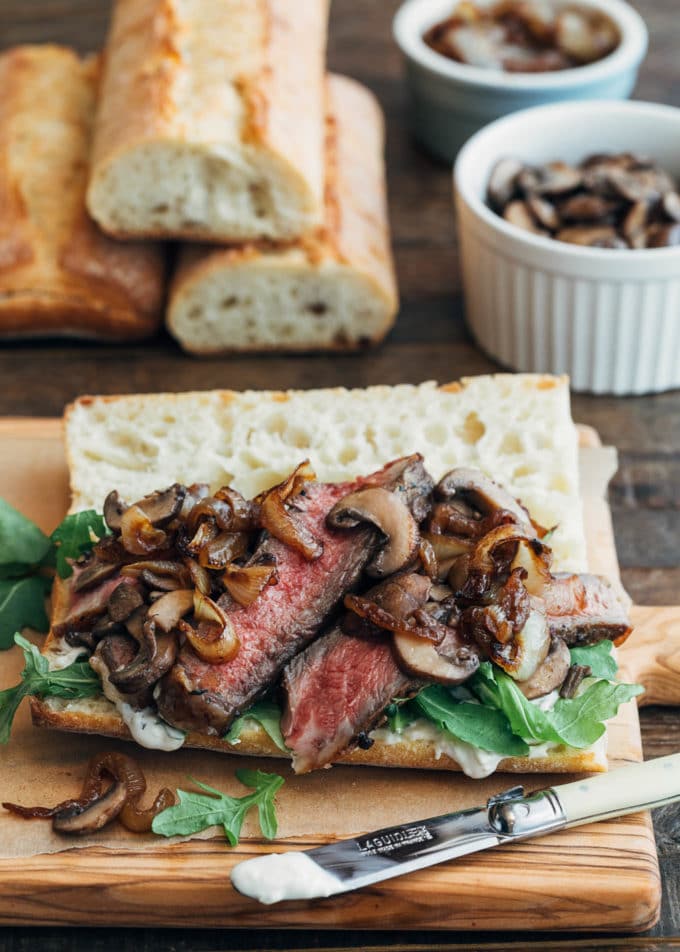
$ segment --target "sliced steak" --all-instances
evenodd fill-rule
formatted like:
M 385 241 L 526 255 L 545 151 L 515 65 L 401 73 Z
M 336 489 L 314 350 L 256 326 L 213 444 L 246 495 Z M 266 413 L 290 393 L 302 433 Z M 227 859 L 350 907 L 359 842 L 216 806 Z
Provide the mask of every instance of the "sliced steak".
M 75 588 L 84 569 L 80 566 L 74 566 L 74 571 L 70 578 L 60 583 L 57 605 L 52 622 L 52 630 L 55 637 L 68 637 L 91 629 L 96 620 L 105 614 L 110 597 L 119 586 L 134 583 L 132 578 L 117 575 L 106 579 L 95 587 L 80 591 Z
M 573 575 L 559 573 L 554 576 L 554 580 L 544 591 L 550 634 L 561 637 L 569 646 L 591 645 L 606 639 L 614 641 L 627 636 L 631 629 L 627 611 L 615 590 L 606 579 L 591 574 Z
M 335 626 L 329 633 L 318 639 L 287 666 L 282 681 L 286 701 L 281 726 L 285 741 L 292 752 L 293 767 L 296 773 L 305 773 L 325 765 L 353 745 L 379 721 L 392 698 L 408 696 L 421 686 L 421 682 L 402 672 L 396 662 L 390 637 L 382 633 L 364 637 L 346 634 L 340 626 Z M 387 580 L 370 591 L 366 596 L 397 617 L 408 617 L 426 602 L 432 583 L 424 576 L 413 574 Z
M 233 604 L 223 606 L 240 641 L 239 651 L 230 662 L 213 666 L 199 660 L 190 647 L 184 646 L 174 667 L 162 681 L 157 691 L 158 708 L 165 719 L 179 727 L 210 734 L 220 734 L 274 682 L 286 664 L 316 636 L 346 593 L 354 588 L 378 541 L 378 535 L 373 527 L 362 525 L 350 530 L 336 530 L 326 526 L 326 516 L 338 500 L 368 483 L 391 489 L 408 481 L 408 497 L 416 504 L 416 484 L 422 487 L 422 493 L 429 493 L 432 482 L 422 468 L 422 457 L 414 456 L 391 464 L 369 477 L 349 483 L 330 484 L 310 483 L 292 503 L 296 518 L 322 545 L 323 553 L 317 560 L 309 561 L 289 546 L 269 536 L 253 555 L 253 563 L 272 556 L 277 562 L 278 584 L 266 587 L 254 603 L 246 608 Z M 417 475 L 412 479 L 408 476 L 410 467 L 416 467 Z

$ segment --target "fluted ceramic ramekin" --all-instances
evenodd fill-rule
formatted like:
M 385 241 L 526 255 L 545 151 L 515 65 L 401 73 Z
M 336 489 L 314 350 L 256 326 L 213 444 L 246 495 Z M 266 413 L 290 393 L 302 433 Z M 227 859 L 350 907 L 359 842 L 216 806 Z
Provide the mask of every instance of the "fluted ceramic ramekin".
M 530 233 L 502 220 L 484 202 L 490 172 L 499 158 L 512 155 L 532 165 L 559 159 L 576 164 L 592 153 L 632 151 L 652 157 L 680 183 L 680 109 L 642 102 L 561 103 L 519 112 L 493 123 L 473 137 L 461 152 L 453 170 L 467 323 L 480 346 L 501 364 L 523 372 L 569 373 L 574 390 L 596 393 L 643 394 L 680 387 L 680 247 L 637 250 L 616 250 L 580 247 Z
M 423 41 L 423 34 L 431 27 L 451 15 L 458 0 L 406 0 L 396 14 L 393 26 L 394 37 L 404 56 L 411 101 L 411 124 L 416 137 L 436 156 L 451 161 L 468 138 L 485 125 L 498 118 L 514 111 L 546 103 L 568 100 L 627 99 L 635 85 L 639 66 L 647 51 L 648 33 L 643 20 L 624 0 L 574 0 L 577 6 L 592 7 L 609 16 L 618 29 L 622 40 L 614 51 L 597 62 L 567 70 L 528 74 L 502 72 L 461 64 L 434 51 Z M 557 0 L 564 5 L 568 0 Z

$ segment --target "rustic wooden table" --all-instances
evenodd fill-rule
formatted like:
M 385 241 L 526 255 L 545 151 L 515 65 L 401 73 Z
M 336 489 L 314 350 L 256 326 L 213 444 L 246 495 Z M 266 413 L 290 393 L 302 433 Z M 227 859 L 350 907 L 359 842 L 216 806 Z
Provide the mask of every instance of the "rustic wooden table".
M 0 348 L 0 415 L 60 416 L 64 403 L 79 394 L 214 388 L 301 387 L 451 380 L 463 375 L 490 372 L 499 369 L 474 347 L 464 325 L 449 169 L 433 162 L 414 145 L 408 134 L 400 60 L 391 38 L 391 20 L 400 0 L 334 0 L 330 40 L 330 67 L 364 81 L 377 93 L 387 113 L 390 205 L 402 308 L 397 328 L 381 350 L 348 357 L 243 358 L 196 361 L 183 356 L 167 336 L 139 346 L 34 343 Z M 621 399 L 574 396 L 574 418 L 597 427 L 604 441 L 620 448 L 620 469 L 610 491 L 623 581 L 638 604 L 677 604 L 680 582 L 680 391 L 653 397 Z M 443 933 L 288 933 L 223 931 L 6 929 L 0 936 L 0 952 L 35 950 L 178 950 L 320 948 L 403 949 L 533 949 L 680 950 L 680 807 L 657 811 L 655 824 L 664 888 L 662 916 L 658 926 L 644 937 L 486 936 Z M 82 51 L 97 49 L 104 36 L 110 6 L 105 0 L 0 0 L 0 48 L 20 43 L 52 41 L 73 45 Z M 635 94 L 639 98 L 680 105 L 680 19 L 677 0 L 633 0 L 650 27 L 651 47 Z M 648 708 L 641 715 L 645 755 L 651 758 L 676 751 L 680 737 L 680 710 Z

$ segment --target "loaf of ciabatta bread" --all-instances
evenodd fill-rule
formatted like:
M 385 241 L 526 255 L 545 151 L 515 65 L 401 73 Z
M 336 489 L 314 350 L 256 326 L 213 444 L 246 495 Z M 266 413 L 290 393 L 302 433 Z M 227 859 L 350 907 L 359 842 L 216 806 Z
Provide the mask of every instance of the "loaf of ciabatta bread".
M 74 51 L 53 45 L 17 47 L 0 54 L 0 337 L 72 335 L 97 338 L 142 338 L 154 332 L 160 322 L 164 285 L 164 256 L 161 247 L 152 243 L 123 245 L 105 236 L 86 213 L 85 200 L 90 146 L 99 67 L 95 58 L 81 59 Z
M 380 107 L 371 93 L 355 81 L 339 76 L 330 76 L 327 81 L 328 101 L 326 149 L 325 223 L 315 236 L 282 245 L 263 243 L 221 248 L 185 245 L 172 284 L 167 312 L 167 327 L 186 350 L 199 354 L 236 351 L 303 351 L 327 349 L 352 349 L 380 341 L 392 326 L 398 303 L 390 245 L 383 156 L 384 124 Z
M 66 438 L 74 511 L 91 507 L 99 509 L 112 487 L 129 501 L 174 482 L 207 481 L 213 489 L 228 483 L 249 497 L 279 482 L 305 457 L 310 459 L 320 481 L 341 481 L 375 470 L 389 460 L 418 450 L 435 481 L 454 466 L 475 466 L 505 485 L 544 526 L 557 526 L 549 541 L 554 553 L 553 571 L 582 571 L 587 567 L 578 473 L 578 434 L 570 416 L 568 381 L 564 378 L 504 374 L 473 378 L 439 388 L 433 383 L 364 389 L 237 393 L 229 391 L 80 398 L 67 409 Z M 585 751 L 555 744 L 537 748 L 526 758 L 475 754 L 470 747 L 443 742 L 417 723 L 398 736 L 382 726 L 371 734 L 372 746 L 340 755 L 337 762 L 442 769 L 462 769 L 480 777 L 490 770 L 547 772 L 607 769 L 604 739 Z M 103 697 L 73 701 L 55 698 L 32 699 L 34 723 L 60 729 L 130 738 L 130 732 L 115 704 Z M 192 731 L 172 743 L 230 752 L 282 756 L 258 722 L 247 720 L 235 744 L 223 737 Z M 60 641 L 51 635 L 45 647 L 48 657 L 59 657 Z M 62 583 L 56 586 L 55 617 L 59 618 Z
M 213 241 L 240 241 L 257 238 L 291 239 L 316 227 L 322 218 L 324 107 L 323 82 L 328 0 L 307 0 L 303 3 L 272 0 L 116 0 L 105 53 L 105 67 L 97 117 L 88 204 L 92 215 L 106 231 L 119 237 L 145 236 L 174 237 Z

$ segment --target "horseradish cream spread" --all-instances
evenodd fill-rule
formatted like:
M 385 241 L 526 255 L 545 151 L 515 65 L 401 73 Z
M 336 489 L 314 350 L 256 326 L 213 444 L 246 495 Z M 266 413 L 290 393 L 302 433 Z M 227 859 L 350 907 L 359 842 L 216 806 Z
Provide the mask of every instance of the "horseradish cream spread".
M 261 856 L 237 864 L 231 872 L 231 880 L 233 885 L 239 892 L 264 904 L 270 904 L 284 900 L 317 898 L 331 896 L 343 890 L 341 881 L 318 865 L 305 852 L 283 852 L 285 853 Z
M 170 752 L 177 750 L 184 744 L 185 734 L 165 721 L 151 708 L 136 710 L 128 704 L 110 681 L 106 666 L 100 659 L 97 670 L 100 674 L 103 693 L 115 706 L 133 738 L 139 745 L 148 749 L 159 750 Z

